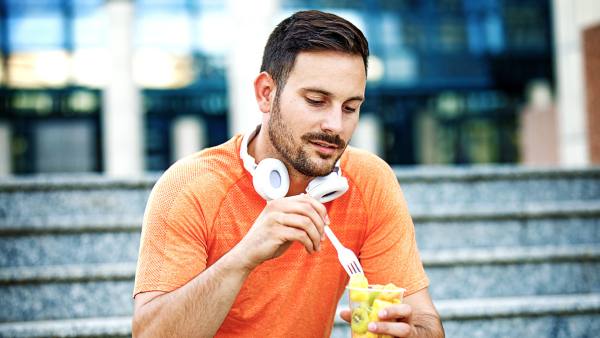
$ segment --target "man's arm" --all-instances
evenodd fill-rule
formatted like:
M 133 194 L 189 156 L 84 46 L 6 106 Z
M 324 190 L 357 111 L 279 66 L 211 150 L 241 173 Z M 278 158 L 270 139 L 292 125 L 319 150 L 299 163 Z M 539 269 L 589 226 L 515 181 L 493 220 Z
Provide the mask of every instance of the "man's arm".
M 191 281 L 182 287 L 169 293 L 152 291 L 136 295 L 133 323 L 133 336 L 141 337 L 150 336 L 156 337 L 177 336 L 212 337 L 217 331 L 231 307 L 245 279 L 251 271 L 244 262 L 246 258 L 238 252 L 239 248 L 234 248 L 214 264 Z
M 168 293 L 158 292 L 147 292 L 136 295 L 132 328 L 134 336 L 212 337 L 220 327 L 249 273 L 264 261 L 277 257 L 284 253 L 294 240 L 303 244 L 308 252 L 312 253 L 319 250 L 325 222 L 328 221 L 326 208 L 314 199 L 303 194 L 291 197 L 270 201 L 243 239 L 232 249 L 214 264 L 180 288 Z
M 373 333 L 390 335 L 395 337 L 424 338 L 441 338 L 445 337 L 444 330 L 439 315 L 432 302 L 427 287 L 403 299 L 403 304 L 393 305 L 385 308 L 378 314 L 380 319 L 385 321 L 369 324 L 368 330 Z M 340 315 L 344 320 L 349 321 L 351 314 L 349 310 L 343 310 Z

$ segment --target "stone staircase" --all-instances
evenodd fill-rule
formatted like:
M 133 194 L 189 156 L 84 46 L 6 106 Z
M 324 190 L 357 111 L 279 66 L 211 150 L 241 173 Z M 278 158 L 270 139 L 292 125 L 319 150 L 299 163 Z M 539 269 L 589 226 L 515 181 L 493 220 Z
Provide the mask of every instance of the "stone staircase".
M 421 255 L 432 283 L 430 291 L 443 319 L 447 337 L 594 337 L 600 335 L 600 169 L 562 170 L 538 170 L 508 167 L 463 168 L 422 168 L 398 169 L 397 173 L 414 219 Z M 147 196 L 157 176 L 133 180 L 109 179 L 97 176 L 42 176 L 0 180 L 0 337 L 122 337 L 131 335 L 130 317 L 132 310 L 131 292 L 139 243 L 140 224 Z M 347 324 L 337 320 L 331 337 L 350 337 Z

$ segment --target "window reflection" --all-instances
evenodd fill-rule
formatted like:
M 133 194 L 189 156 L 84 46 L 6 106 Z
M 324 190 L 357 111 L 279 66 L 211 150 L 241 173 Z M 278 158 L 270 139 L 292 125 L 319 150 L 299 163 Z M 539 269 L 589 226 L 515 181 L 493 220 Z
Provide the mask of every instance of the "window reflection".
M 53 87 L 60 87 L 66 85 L 68 81 L 70 73 L 70 56 L 64 51 L 56 50 L 50 51 L 22 52 L 17 52 L 10 55 L 8 61 L 8 67 L 9 71 L 8 78 L 8 85 L 15 88 L 30 88 Z
M 58 10 L 48 11 L 27 10 L 26 12 L 16 14 L 8 19 L 9 41 L 11 50 L 20 51 L 25 51 L 45 49 L 53 49 L 61 47 L 64 43 L 64 34 L 63 29 L 64 19 Z

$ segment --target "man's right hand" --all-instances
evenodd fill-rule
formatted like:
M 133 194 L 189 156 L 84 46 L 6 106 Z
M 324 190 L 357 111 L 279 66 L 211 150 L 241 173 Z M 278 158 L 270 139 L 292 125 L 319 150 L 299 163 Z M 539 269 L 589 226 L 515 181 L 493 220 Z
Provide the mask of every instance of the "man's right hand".
M 247 260 L 248 268 L 252 269 L 267 260 L 278 257 L 284 253 L 294 241 L 302 242 L 309 254 L 320 250 L 321 241 L 324 235 L 324 225 L 330 223 L 325 206 L 315 199 L 304 194 L 269 201 L 248 232 L 237 246 L 245 256 L 243 260 Z

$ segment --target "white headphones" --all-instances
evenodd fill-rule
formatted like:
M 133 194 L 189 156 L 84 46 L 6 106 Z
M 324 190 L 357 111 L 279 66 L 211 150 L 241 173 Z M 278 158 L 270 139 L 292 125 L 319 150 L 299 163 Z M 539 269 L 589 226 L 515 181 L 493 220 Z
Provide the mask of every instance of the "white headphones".
M 253 177 L 253 184 L 254 188 L 259 195 L 267 201 L 279 198 L 285 197 L 288 192 L 290 182 L 288 172 L 284 164 L 279 160 L 272 158 L 263 159 L 257 166 L 255 159 L 248 152 L 248 145 L 250 140 L 255 136 L 259 129 L 259 127 L 252 132 L 244 134 L 240 150 L 240 156 L 246 169 Z M 347 179 L 341 175 L 341 171 L 338 160 L 334 169 L 329 175 L 314 178 L 309 184 L 306 190 L 308 194 L 323 203 L 331 201 L 337 198 L 346 192 L 349 188 Z

